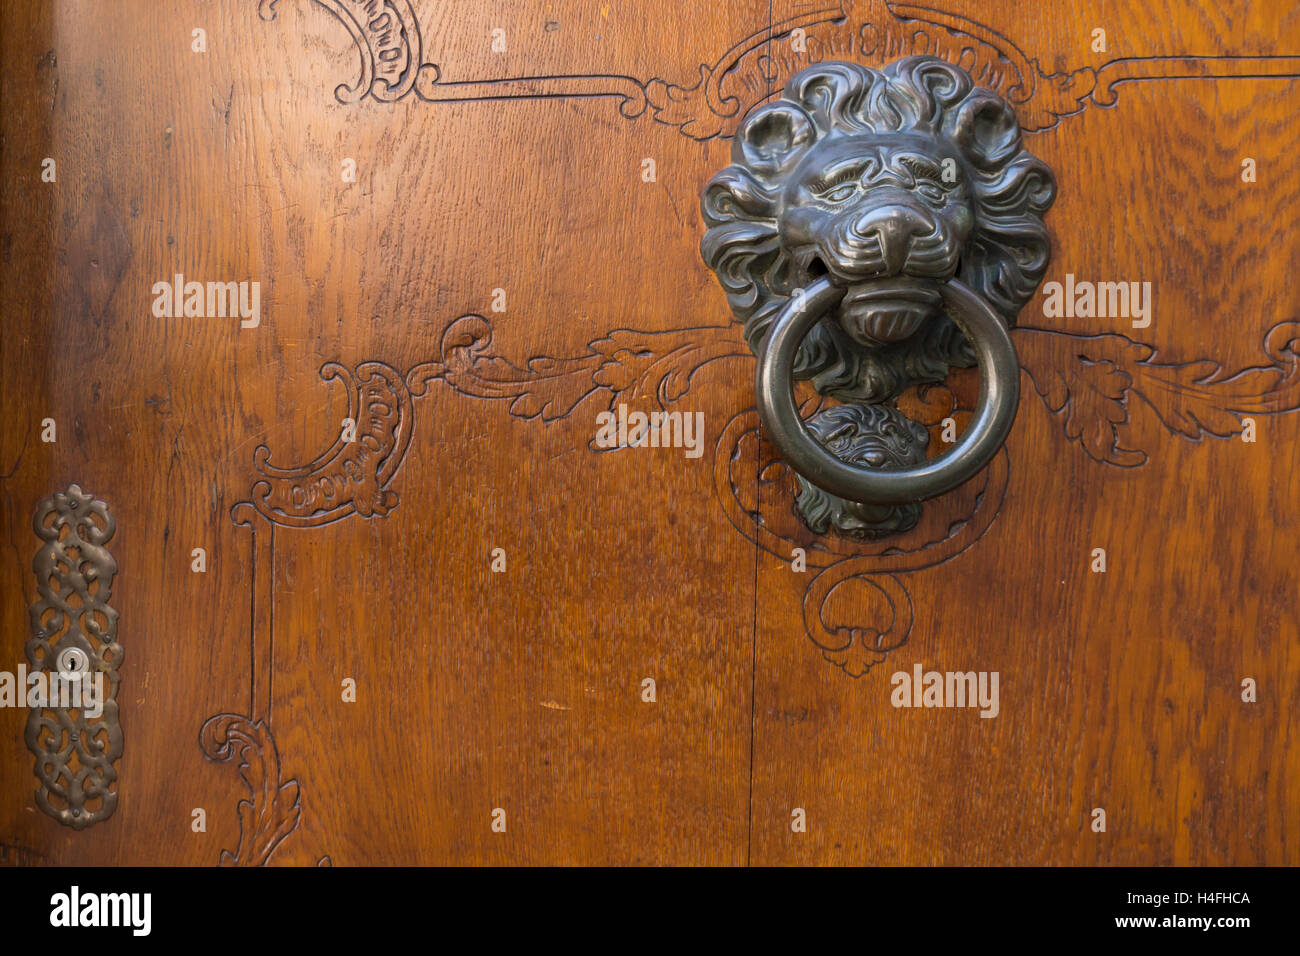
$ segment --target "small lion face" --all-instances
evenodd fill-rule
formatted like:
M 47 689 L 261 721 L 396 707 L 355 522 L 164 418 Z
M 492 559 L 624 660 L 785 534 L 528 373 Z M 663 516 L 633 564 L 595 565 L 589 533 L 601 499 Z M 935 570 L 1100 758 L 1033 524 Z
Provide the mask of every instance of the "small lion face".
M 778 224 L 780 240 L 806 282 L 825 274 L 846 291 L 836 316 L 845 333 L 862 346 L 876 346 L 909 338 L 924 322 L 941 314 L 940 286 L 956 274 L 962 249 L 974 223 L 973 205 L 962 174 L 944 176 L 944 170 L 960 170 L 958 156 L 929 135 L 905 132 L 888 134 L 843 134 L 826 137 L 808 150 L 785 184 Z
M 809 430 L 824 447 L 842 461 L 869 469 L 889 471 L 914 467 L 924 462 L 929 437 L 924 427 L 910 420 L 895 407 L 882 405 L 839 405 L 818 411 L 807 423 Z M 829 493 L 797 474 L 799 489 L 796 509 L 811 529 L 820 534 L 833 530 L 850 538 L 873 539 L 911 530 L 919 520 L 922 508 L 917 502 L 898 505 L 866 504 L 849 501 Z

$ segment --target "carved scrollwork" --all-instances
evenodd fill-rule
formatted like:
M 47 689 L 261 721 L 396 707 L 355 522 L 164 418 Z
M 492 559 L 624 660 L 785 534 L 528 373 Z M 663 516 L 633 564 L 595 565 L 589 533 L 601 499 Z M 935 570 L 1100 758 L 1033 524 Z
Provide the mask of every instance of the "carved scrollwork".
M 336 363 L 327 363 L 320 371 L 322 380 L 342 379 L 348 387 L 348 417 L 353 429 L 342 429 L 331 447 L 310 463 L 288 469 L 270 465 L 270 449 L 262 444 L 255 452 L 255 465 L 261 477 L 252 487 L 251 502 L 258 511 L 275 524 L 296 527 L 316 527 L 356 513 L 366 517 L 386 515 L 397 503 L 397 494 L 387 488 L 409 447 L 413 422 L 410 394 L 400 372 L 381 362 L 365 362 L 352 371 Z
M 738 533 L 785 561 L 794 545 L 806 549 L 808 566 L 819 571 L 804 592 L 803 613 L 806 634 L 826 659 L 852 676 L 861 676 L 909 639 L 912 605 L 902 575 L 948 562 L 972 546 L 987 532 L 1004 502 L 1009 472 L 1005 450 L 995 457 L 983 474 L 949 496 L 903 535 L 883 541 L 817 534 L 795 517 L 796 478 L 760 439 L 756 412 L 752 409 L 734 416 L 720 435 L 715 454 L 715 485 L 719 502 Z M 416 364 L 403 377 L 383 363 L 367 363 L 346 376 L 340 366 L 325 366 L 323 377 L 349 380 L 357 397 L 349 409 L 364 407 L 357 384 L 368 374 L 374 397 L 395 396 L 392 409 L 377 408 L 378 435 L 396 436 L 387 454 L 372 456 L 375 480 L 360 487 L 386 490 L 406 452 L 414 422 L 409 402 L 438 380 L 464 397 L 505 402 L 512 417 L 554 423 L 565 419 L 586 399 L 660 409 L 683 400 L 704 368 L 722 359 L 753 360 L 740 323 L 652 332 L 619 329 L 588 342 L 586 353 L 569 356 L 536 355 L 519 364 L 495 352 L 492 327 L 484 316 L 466 314 L 447 324 L 436 358 Z M 1153 407 L 1171 431 L 1189 438 L 1239 433 L 1241 415 L 1282 413 L 1300 407 L 1299 323 L 1283 321 L 1266 334 L 1263 347 L 1270 364 L 1228 374 L 1215 361 L 1159 364 L 1154 347 L 1116 335 L 1080 336 L 1030 327 L 1014 331 L 1024 367 L 1049 408 L 1060 415 L 1067 434 L 1100 462 L 1131 466 L 1145 462 L 1145 454 L 1124 448 L 1129 396 L 1135 392 Z M 242 774 L 254 799 L 241 805 L 241 849 L 222 858 L 262 861 L 297 824 L 297 781 L 282 782 L 273 739 L 263 722 L 222 714 L 232 733 L 205 724 L 205 751 L 225 760 L 233 751 L 217 740 L 233 738 L 249 754 Z M 926 425 L 934 445 L 940 420 L 966 421 L 971 409 L 949 389 L 973 387 L 972 371 L 956 371 L 945 386 L 921 387 L 899 397 L 909 417 Z M 325 473 L 341 452 L 337 445 L 314 463 L 299 469 L 272 469 L 270 478 L 290 482 Z M 341 503 L 305 522 L 310 526 L 358 511 Z M 280 510 L 257 508 L 264 517 L 284 524 Z M 861 619 L 841 619 L 846 603 Z M 254 686 L 268 686 L 268 674 L 257 674 Z
M 666 408 L 687 394 L 698 371 L 718 360 L 750 356 L 738 325 L 685 328 L 653 333 L 620 328 L 588 343 L 586 354 L 569 357 L 536 356 L 519 366 L 493 352 L 493 329 L 488 321 L 480 315 L 466 315 L 455 320 L 443 332 L 438 359 L 416 365 L 408 372 L 406 382 L 413 397 L 424 395 L 430 382 L 441 381 L 465 397 L 508 401 L 508 414 L 521 419 L 551 422 L 565 418 L 582 401 L 599 393 L 611 407 L 621 402 L 635 408 Z
M 654 119 L 698 140 L 733 136 L 744 116 L 783 88 L 788 79 L 810 64 L 837 59 L 876 65 L 914 55 L 934 55 L 965 69 L 977 84 L 1000 94 L 1012 105 L 1026 134 L 1049 129 L 1092 104 L 1110 108 L 1117 102 L 1117 88 L 1124 83 L 1174 79 L 1244 77 L 1290 79 L 1300 76 L 1300 56 L 1211 56 L 1123 57 L 1103 64 L 1050 73 L 1009 38 L 988 25 L 933 6 L 889 0 L 846 0 L 782 20 L 733 44 L 714 63 L 701 65 L 699 80 L 690 86 L 654 78 L 644 85 Z M 792 41 L 796 30 L 802 34 L 799 49 Z
M 340 83 L 334 91 L 339 103 L 355 103 L 367 97 L 380 102 L 396 102 L 412 92 L 417 83 L 437 82 L 438 67 L 424 62 L 419 23 L 409 0 L 311 0 L 345 27 L 359 54 L 360 73 L 351 84 Z M 258 15 L 267 22 L 276 19 L 279 0 L 258 0 Z
M 720 503 L 736 531 L 773 556 L 788 561 L 794 548 L 803 549 L 809 570 L 819 570 L 805 590 L 802 610 L 806 634 L 829 662 L 858 678 L 908 640 L 912 619 L 910 599 L 901 575 L 940 565 L 967 551 L 988 531 L 1004 503 L 1009 475 L 1007 453 L 1001 450 L 981 474 L 925 512 L 914 525 L 887 539 L 823 534 L 807 527 L 796 512 L 797 476 L 760 435 L 758 414 L 752 409 L 733 417 L 718 440 L 714 462 L 715 489 Z M 908 395 L 909 414 L 930 426 L 946 417 L 963 415 L 962 402 L 942 386 Z M 863 619 L 843 620 L 843 603 L 847 603 Z M 855 598 L 836 604 L 843 597 Z
M 805 628 L 810 638 L 820 649 L 824 658 L 853 677 L 860 677 L 872 667 L 884 661 L 888 653 L 906 643 L 913 625 L 913 609 L 910 595 L 900 578 L 891 574 L 863 574 L 854 569 L 853 558 L 819 572 L 807 586 L 803 604 Z M 864 618 L 849 625 L 828 624 L 824 615 L 835 592 L 855 586 L 866 591 L 867 600 L 855 602 Z
M 1055 124 L 1061 116 L 1080 111 L 1095 82 L 1095 71 L 1086 67 L 1071 73 L 1047 75 L 1009 39 L 983 24 L 947 12 L 917 5 L 873 0 L 847 0 L 774 23 L 770 30 L 758 32 L 737 43 L 711 65 L 701 65 L 699 82 L 689 88 L 654 79 L 646 85 L 655 120 L 676 127 L 696 140 L 733 135 L 746 114 L 785 86 L 787 80 L 810 64 L 836 59 L 881 64 L 912 55 L 934 55 L 964 68 L 979 85 L 1000 93 L 1015 106 L 1025 129 L 1029 132 Z M 790 41 L 796 29 L 802 34 L 799 47 Z
M 1033 327 L 1014 330 L 1024 369 L 1049 409 L 1057 413 L 1067 434 L 1097 461 L 1131 467 L 1144 463 L 1147 453 L 1126 447 L 1130 397 L 1135 393 L 1151 406 L 1172 433 L 1188 438 L 1239 434 L 1242 414 L 1274 415 L 1300 408 L 1300 363 L 1297 359 L 1300 323 L 1281 322 L 1269 330 L 1262 345 L 1269 364 L 1228 373 L 1215 361 L 1161 364 L 1153 347 L 1118 335 L 1081 336 Z M 845 592 L 839 581 L 867 576 L 883 591 L 877 576 L 890 574 L 901 588 L 901 574 L 939 565 L 965 551 L 988 530 L 1004 500 L 1008 471 L 1006 452 L 997 455 L 983 476 L 953 494 L 953 509 L 928 516 L 902 538 L 873 542 L 813 533 L 793 517 L 798 484 L 783 463 L 760 445 L 756 412 L 751 409 L 732 418 L 718 439 L 714 470 L 718 499 L 737 531 L 777 557 L 788 559 L 792 545 L 805 548 L 809 567 L 830 570 L 805 597 L 805 622 L 809 636 L 833 663 L 856 676 L 907 636 L 899 627 L 883 630 L 831 621 L 830 594 Z M 413 395 L 423 394 L 431 381 L 442 381 L 462 396 L 507 402 L 510 415 L 551 423 L 565 419 L 583 399 L 600 394 L 603 400 L 638 402 L 650 408 L 681 400 L 705 365 L 723 358 L 751 358 L 739 323 L 649 333 L 623 329 L 590 342 L 588 354 L 569 357 L 535 356 L 520 366 L 494 353 L 491 325 L 482 316 L 464 316 L 446 327 L 438 360 L 415 366 L 407 376 Z M 969 414 L 945 389 L 932 387 L 908 396 L 908 415 L 925 423 L 935 438 L 937 421 L 951 417 L 961 426 Z M 760 489 L 772 489 L 762 504 L 751 495 L 752 473 L 744 462 L 759 454 Z
M 1218 362 L 1206 359 L 1182 363 L 1159 363 L 1156 348 L 1118 334 L 1078 335 L 1037 328 L 1020 328 L 1014 333 L 1023 366 L 1049 410 L 1057 415 L 1068 438 L 1078 443 L 1092 459 L 1121 467 L 1137 467 L 1147 462 L 1147 451 L 1130 446 L 1130 398 L 1140 397 L 1169 433 L 1194 441 L 1208 435 L 1222 439 L 1242 433 L 1242 416 L 1275 414 L 1300 408 L 1300 322 L 1286 321 L 1274 325 L 1264 336 L 1262 349 L 1270 364 L 1229 372 Z
M 222 849 L 220 866 L 264 866 L 278 845 L 299 826 L 301 814 L 299 785 L 296 779 L 282 781 L 280 759 L 273 736 L 265 722 L 234 714 L 219 714 L 208 719 L 200 730 L 200 749 L 209 760 L 224 762 L 238 760 L 238 771 L 248 790 L 250 799 L 240 801 L 237 808 L 240 824 L 239 842 L 235 852 Z
M 1270 363 L 1229 374 L 1215 361 L 1161 364 L 1153 347 L 1118 335 L 1080 336 L 1032 327 L 1014 330 L 1024 368 L 1049 409 L 1057 413 L 1067 434 L 1097 461 L 1132 467 L 1146 461 L 1146 452 L 1130 450 L 1124 440 L 1129 420 L 1129 398 L 1135 393 L 1154 409 L 1171 432 L 1190 438 L 1239 434 L 1242 414 L 1276 414 L 1300 407 L 1300 372 L 1297 360 L 1298 323 L 1282 322 L 1269 329 L 1262 348 Z M 586 398 L 655 409 L 682 400 L 704 367 L 723 358 L 752 359 L 739 324 L 650 332 L 622 329 L 591 341 L 586 354 L 563 357 L 538 355 L 519 365 L 494 352 L 491 325 L 480 315 L 456 318 L 444 331 L 438 359 L 414 366 L 406 376 L 412 395 L 423 395 L 432 381 L 441 381 L 465 397 L 506 402 L 511 416 L 550 423 L 563 420 Z M 1007 482 L 1006 454 L 997 455 L 985 475 L 953 495 L 954 507 L 927 518 L 903 538 L 874 542 L 812 533 L 794 518 L 798 481 L 770 451 L 758 467 L 762 485 L 781 506 L 763 505 L 745 493 L 752 480 L 741 464 L 748 455 L 759 454 L 757 417 L 752 409 L 733 418 L 719 437 L 714 469 L 719 500 L 736 530 L 774 555 L 787 560 L 793 545 L 807 549 L 809 568 L 834 569 L 818 586 L 828 596 L 840 578 L 903 573 L 935 566 L 965 551 L 987 530 L 1001 506 Z M 895 627 L 889 639 L 858 635 L 859 649 L 849 652 L 847 640 L 856 624 L 832 622 L 826 600 L 805 596 L 805 620 L 809 636 L 845 672 L 862 673 L 900 632 Z M 952 417 L 960 426 L 970 413 L 943 388 L 930 387 L 907 395 L 908 414 L 928 426 L 934 443 L 939 420 Z
M 31 636 L 26 645 L 27 662 L 47 681 L 44 706 L 31 708 L 26 727 L 26 744 L 35 756 L 35 773 L 40 785 L 34 794 L 38 807 L 61 823 L 79 831 L 112 815 L 118 802 L 116 763 L 123 751 L 123 737 L 118 715 L 117 695 L 123 651 L 117 637 L 118 613 L 109 603 L 118 565 L 105 546 L 115 533 L 115 523 L 106 503 L 82 492 L 74 483 L 65 491 L 39 502 L 32 524 L 42 543 L 33 560 L 38 596 L 29 613 Z
M 776 22 L 736 40 L 684 81 L 599 72 L 451 79 L 425 57 L 418 19 L 408 0 L 310 0 L 344 26 L 361 60 L 357 78 L 334 89 L 339 102 L 396 101 L 411 96 L 430 103 L 608 97 L 629 121 L 645 115 L 699 141 L 733 137 L 748 114 L 774 97 L 804 66 L 836 58 L 876 66 L 905 56 L 932 55 L 964 69 L 976 83 L 1009 101 L 1024 133 L 1046 130 L 1091 104 L 1112 107 L 1123 83 L 1221 77 L 1300 79 L 1300 56 L 1133 57 L 1052 73 L 1007 37 L 983 23 L 930 6 L 893 0 L 844 0 Z M 273 468 L 266 448 L 259 449 L 252 507 L 235 508 L 236 523 L 245 524 L 253 509 L 273 524 L 313 527 L 354 514 L 385 515 L 398 501 L 388 487 L 406 452 L 413 424 L 410 401 L 438 380 L 465 397 L 504 401 L 511 416 L 550 423 L 563 420 L 588 397 L 650 410 L 682 400 L 702 368 L 718 360 L 750 356 L 741 323 L 645 332 L 621 328 L 590 341 L 582 355 L 537 354 L 518 364 L 493 351 L 492 327 L 484 317 L 466 314 L 445 329 L 438 355 L 401 376 L 383 363 L 368 363 L 382 373 L 327 366 L 322 376 L 345 378 L 359 397 L 357 375 L 372 374 L 373 396 L 387 395 L 370 419 L 379 448 L 362 458 L 336 446 L 298 470 Z M 882 541 L 816 534 L 795 519 L 796 482 L 780 462 L 767 457 L 759 463 L 758 500 L 748 500 L 737 470 L 747 454 L 763 454 L 753 410 L 733 417 L 718 442 L 714 476 L 720 502 L 738 532 L 785 560 L 792 542 L 807 550 L 809 567 L 822 569 L 804 594 L 804 621 L 809 636 L 829 660 L 856 677 L 908 638 L 911 602 L 899 575 L 950 560 L 984 535 L 1001 507 L 1007 484 L 1007 454 L 999 452 L 984 474 L 951 494 L 951 507 L 926 514 L 899 538 Z M 1170 432 L 1189 439 L 1240 433 L 1242 415 L 1282 413 L 1300 407 L 1295 321 L 1271 328 L 1263 345 L 1270 364 L 1229 374 L 1215 361 L 1160 364 L 1153 347 L 1118 335 L 1079 336 L 1039 328 L 1014 331 L 1024 370 L 1069 437 L 1099 462 L 1132 468 L 1146 461 L 1146 451 L 1129 447 L 1130 396 L 1143 398 Z M 952 326 L 935 325 L 936 340 L 892 344 L 894 378 L 857 376 L 879 394 L 894 394 L 954 367 L 949 383 L 971 359 Z M 278 786 L 248 783 L 258 806 L 273 806 L 280 793 L 278 755 L 262 722 L 222 715 L 263 729 L 244 732 L 274 756 L 274 772 L 255 775 Z M 835 597 L 855 589 L 880 620 L 843 623 L 834 620 Z M 268 686 L 269 655 L 259 647 L 254 688 Z M 249 819 L 248 832 L 279 833 L 258 810 Z M 274 19 L 277 0 L 258 0 L 262 19 Z M 265 611 L 255 618 L 270 638 Z M 803 50 L 789 41 L 802 30 Z M 270 581 L 260 584 L 264 609 Z M 947 408 L 960 424 L 965 411 Z
M 658 77 L 642 79 L 618 73 L 592 72 L 447 80 L 439 66 L 425 61 L 419 23 L 409 0 L 310 0 L 344 27 L 361 61 L 356 79 L 336 86 L 335 97 L 340 103 L 395 102 L 411 94 L 428 103 L 612 97 L 625 119 L 647 115 L 697 141 L 732 137 L 746 113 L 765 102 L 803 67 L 830 59 L 852 60 L 873 66 L 911 55 L 935 55 L 967 70 L 978 84 L 998 92 L 1012 104 L 1026 133 L 1047 129 L 1090 105 L 1113 106 L 1123 83 L 1184 78 L 1258 77 L 1283 79 L 1300 77 L 1300 56 L 1119 57 L 1100 66 L 1048 73 L 1012 40 L 986 24 L 932 6 L 888 0 L 845 0 L 774 22 L 737 40 L 710 62 L 698 66 L 698 78 L 676 81 Z M 274 21 L 279 0 L 257 0 L 261 19 Z M 795 30 L 801 31 L 801 44 L 791 43 Z

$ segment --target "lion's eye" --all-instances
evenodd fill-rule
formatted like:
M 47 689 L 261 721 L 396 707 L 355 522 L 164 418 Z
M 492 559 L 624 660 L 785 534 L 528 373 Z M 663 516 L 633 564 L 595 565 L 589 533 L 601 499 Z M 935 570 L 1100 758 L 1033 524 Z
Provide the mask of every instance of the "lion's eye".
M 859 185 L 855 182 L 848 182 L 839 185 L 823 193 L 819 198 L 826 202 L 835 203 L 841 203 L 852 197 L 858 191 Z
M 919 182 L 916 187 L 916 191 L 931 201 L 936 202 L 942 201 L 945 197 L 945 194 L 941 187 L 931 182 Z

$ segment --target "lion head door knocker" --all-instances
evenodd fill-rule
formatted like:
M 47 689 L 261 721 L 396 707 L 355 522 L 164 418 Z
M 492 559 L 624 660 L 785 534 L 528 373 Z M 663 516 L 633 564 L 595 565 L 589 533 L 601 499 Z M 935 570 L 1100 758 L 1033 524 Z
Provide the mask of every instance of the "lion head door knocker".
M 842 61 L 817 64 L 793 76 L 781 97 L 750 113 L 735 135 L 731 164 L 711 179 L 701 199 L 707 230 L 700 246 L 759 360 L 755 383 L 757 403 L 766 434 L 799 477 L 797 509 L 805 523 L 860 538 L 910 531 L 920 516 L 920 501 L 953 489 L 983 468 L 1003 443 L 1017 411 L 1020 367 L 1008 331 L 1046 272 L 1051 245 L 1042 218 L 1056 195 L 1050 168 L 1023 149 L 1017 116 L 998 94 L 975 86 L 965 70 L 935 57 L 909 57 L 878 71 Z M 892 404 L 902 389 L 944 380 L 950 369 L 979 363 L 981 378 L 978 408 L 953 448 L 927 460 L 928 433 Z M 819 393 L 838 401 L 803 422 L 792 391 L 794 378 L 809 380 Z

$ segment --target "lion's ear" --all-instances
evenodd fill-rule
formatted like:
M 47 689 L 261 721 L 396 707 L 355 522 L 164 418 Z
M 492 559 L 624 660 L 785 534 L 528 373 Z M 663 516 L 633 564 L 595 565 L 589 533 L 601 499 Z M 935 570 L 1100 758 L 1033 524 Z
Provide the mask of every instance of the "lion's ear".
M 723 169 L 710 180 L 701 196 L 701 206 L 706 224 L 713 226 L 724 222 L 739 221 L 744 222 L 773 219 L 777 213 L 778 190 L 767 187 L 742 167 L 733 165 Z
M 748 116 L 737 133 L 732 148 L 733 162 L 744 165 L 764 178 L 783 173 L 816 139 L 816 129 L 811 118 L 802 108 L 788 102 L 776 101 L 759 108 Z
M 1021 131 L 1017 117 L 1008 104 L 998 96 L 982 89 L 976 89 L 957 109 L 949 113 L 944 123 L 944 131 L 957 144 L 976 167 L 985 170 L 999 167 L 1013 157 L 1021 147 Z

